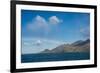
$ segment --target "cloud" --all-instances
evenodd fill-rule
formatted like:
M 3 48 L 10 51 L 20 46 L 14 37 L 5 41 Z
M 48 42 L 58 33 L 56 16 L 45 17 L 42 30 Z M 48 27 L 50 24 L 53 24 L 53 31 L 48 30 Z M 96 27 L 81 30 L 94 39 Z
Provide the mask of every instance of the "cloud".
M 23 37 L 22 42 L 22 54 L 27 54 L 34 53 L 38 53 L 46 49 L 52 49 L 57 47 L 59 45 L 67 43 L 59 40 L 48 39 L 42 38 L 38 38 L 30 37 L 32 38 L 28 37 Z
M 32 22 L 27 24 L 28 29 L 33 30 L 43 29 L 44 30 L 49 31 L 51 29 L 49 29 L 51 24 L 57 25 L 58 24 L 62 22 L 62 20 L 61 20 L 56 16 L 50 16 L 52 17 L 48 18 L 48 22 L 47 20 L 44 19 L 46 18 L 41 17 L 43 16 L 37 15 L 35 18 L 34 17 Z
M 24 46 L 38 46 L 42 45 L 42 41 L 38 39 L 31 39 L 30 41 L 30 39 L 26 41 L 26 39 L 23 39 L 22 44 Z
M 55 29 L 56 32 L 57 28 L 58 27 L 55 27 L 57 25 L 61 23 L 63 21 L 61 20 L 56 16 L 52 16 L 48 18 L 47 19 L 47 20 L 43 17 L 39 15 L 35 16 L 32 20 L 32 22 L 28 23 L 27 26 L 28 31 L 34 32 L 40 34 L 41 32 L 43 36 L 49 35 L 47 34 L 50 33 L 51 30 L 54 29 Z M 55 25 L 55 26 L 51 26 L 54 25 Z
M 36 43 L 37 46 L 39 46 L 43 43 L 42 42 L 41 40 L 37 40 Z
M 30 43 L 28 42 L 23 42 L 23 45 L 30 45 Z
M 89 27 L 85 27 L 87 28 L 80 29 L 80 31 L 83 37 L 85 37 L 89 38 L 90 36 L 90 28 Z
M 33 17 L 33 21 L 31 23 L 27 24 L 27 28 L 30 30 L 31 30 L 35 31 L 41 29 L 48 30 L 48 25 L 46 20 L 41 16 L 37 15 L 34 19 Z
M 56 16 L 51 16 L 49 19 L 49 23 L 52 24 L 56 25 L 60 23 L 61 22 L 63 21 L 61 20 Z
M 42 17 L 38 15 L 37 15 L 34 21 L 34 24 L 37 24 L 39 28 L 40 27 L 46 27 L 47 25 L 47 24 L 46 20 Z
M 62 44 L 65 44 L 66 42 L 54 40 L 48 39 L 43 39 L 44 42 L 48 43 L 52 44 L 50 43 L 55 44 L 60 44 L 58 45 Z

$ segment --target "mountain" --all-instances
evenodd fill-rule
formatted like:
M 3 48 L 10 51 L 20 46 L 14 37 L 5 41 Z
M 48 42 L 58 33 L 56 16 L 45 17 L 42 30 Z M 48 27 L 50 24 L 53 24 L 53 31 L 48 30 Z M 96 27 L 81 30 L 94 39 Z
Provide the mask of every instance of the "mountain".
M 84 41 L 80 40 L 75 42 L 71 44 L 64 44 L 57 47 L 51 50 L 47 49 L 46 49 L 40 53 L 60 53 L 73 52 L 89 52 L 90 50 L 90 40 L 88 39 Z
M 82 40 L 74 42 L 73 44 L 72 42 L 72 45 L 77 46 L 82 46 L 90 42 L 90 40 L 88 39 L 84 41 L 82 41 Z
M 50 53 L 52 51 L 48 49 L 44 49 L 46 50 L 42 51 L 42 53 Z

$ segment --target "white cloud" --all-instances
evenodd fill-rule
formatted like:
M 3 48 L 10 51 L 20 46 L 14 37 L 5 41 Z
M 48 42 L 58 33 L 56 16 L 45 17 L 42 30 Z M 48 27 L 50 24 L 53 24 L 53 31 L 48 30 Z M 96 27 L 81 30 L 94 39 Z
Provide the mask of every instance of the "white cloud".
M 48 34 L 51 30 L 52 29 L 52 25 L 57 25 L 63 21 L 61 20 L 56 16 L 52 16 L 46 20 L 45 18 L 39 15 L 35 16 L 32 20 L 33 21 L 27 24 L 27 28 L 28 30 L 34 32 L 32 31 L 36 32 L 40 31 L 43 32 L 43 35 L 48 35 Z M 56 30 L 58 29 L 54 27 Z M 47 22 L 47 20 L 48 20 L 48 21 Z
M 62 41 L 50 39 L 43 38 L 39 38 L 35 37 L 37 38 L 30 37 L 32 38 L 28 37 L 26 37 L 22 39 L 22 54 L 27 54 L 34 53 L 38 53 L 46 49 L 51 49 L 55 48 L 60 45 L 63 44 L 67 43 Z
M 35 30 L 41 29 L 48 30 L 48 25 L 46 20 L 41 16 L 37 15 L 34 19 L 33 17 L 33 21 L 31 23 L 27 24 L 27 28 L 30 30 L 37 31 Z
M 30 43 L 28 42 L 23 42 L 23 45 L 30 45 Z
M 42 41 L 41 40 L 37 40 L 36 43 L 37 47 L 38 46 L 42 44 Z
M 46 27 L 47 25 L 47 24 L 46 20 L 42 17 L 38 15 L 37 15 L 34 21 L 33 22 L 39 26 L 37 27 Z
M 63 21 L 61 20 L 56 16 L 51 16 L 49 19 L 49 23 L 51 24 L 55 24 L 55 25 L 60 23 L 61 22 Z
M 90 29 L 91 28 L 88 27 L 80 29 L 80 31 L 83 37 L 85 37 L 89 38 L 90 36 Z
M 38 39 L 30 39 L 32 40 L 28 39 L 23 39 L 22 41 L 22 45 L 25 46 L 38 46 L 42 45 L 42 41 Z M 27 41 L 26 42 L 26 40 L 27 40 Z

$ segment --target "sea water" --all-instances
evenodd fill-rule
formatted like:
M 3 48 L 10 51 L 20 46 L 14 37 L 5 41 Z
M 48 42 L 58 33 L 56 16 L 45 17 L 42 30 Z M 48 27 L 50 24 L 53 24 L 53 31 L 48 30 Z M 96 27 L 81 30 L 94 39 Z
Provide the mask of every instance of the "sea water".
M 28 63 L 33 62 L 42 62 L 55 61 L 65 61 L 78 60 L 86 60 L 90 59 L 90 53 L 84 52 L 78 53 L 80 52 L 76 53 L 72 53 L 74 52 L 70 53 L 47 53 L 33 54 L 22 54 L 21 57 L 21 61 L 22 63 L 26 63 L 30 62 Z

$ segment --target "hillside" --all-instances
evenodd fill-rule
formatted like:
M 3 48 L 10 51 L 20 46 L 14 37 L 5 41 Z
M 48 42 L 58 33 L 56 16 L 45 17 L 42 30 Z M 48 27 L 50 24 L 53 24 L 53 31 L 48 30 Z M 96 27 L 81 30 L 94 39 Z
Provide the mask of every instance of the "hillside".
M 51 50 L 47 49 L 46 49 L 40 53 L 60 53 L 73 52 L 89 52 L 90 50 L 90 40 L 88 39 L 84 41 L 80 40 L 75 42 L 71 44 L 64 44 L 57 47 Z

